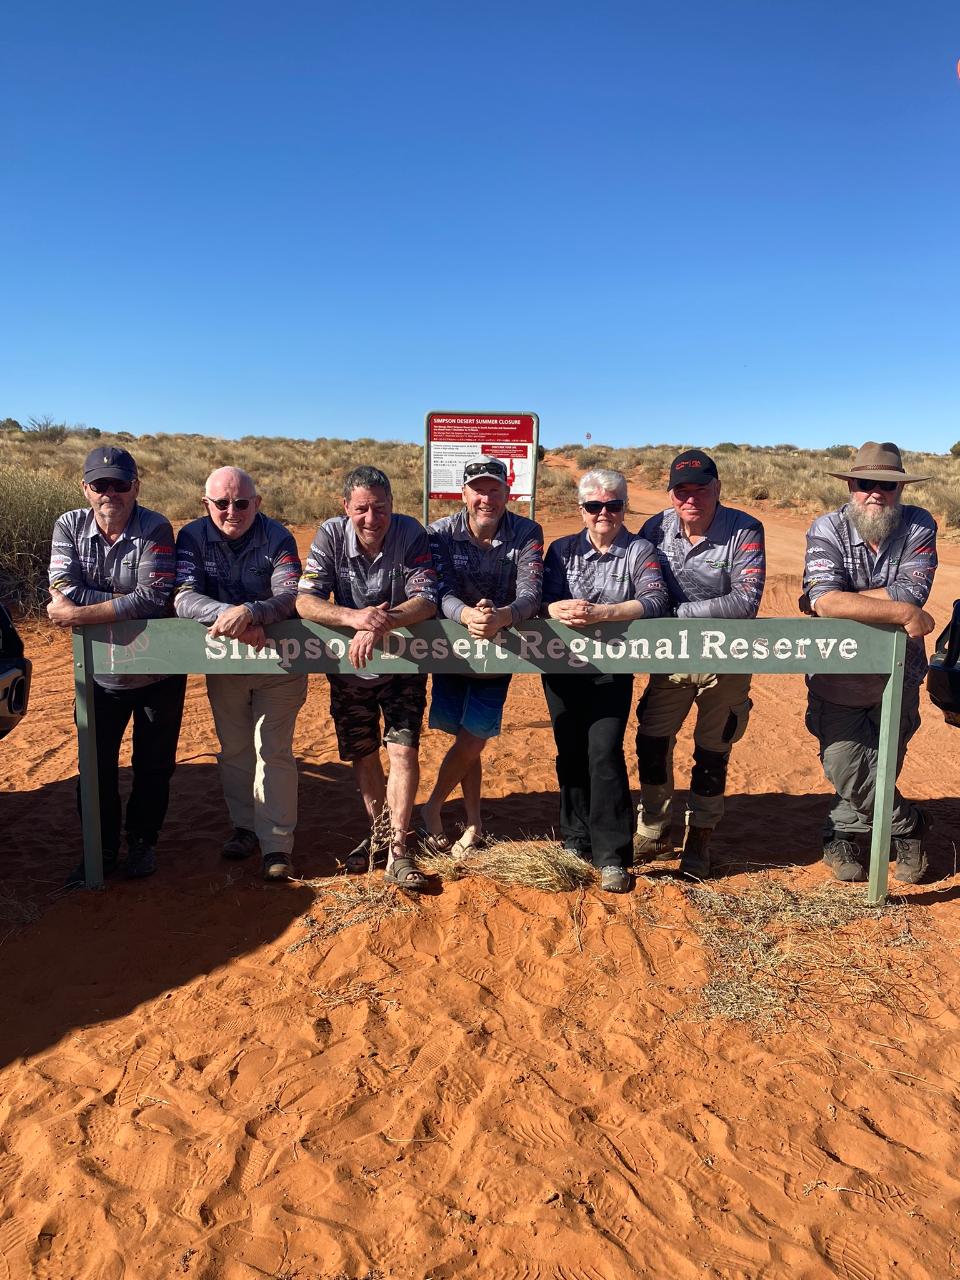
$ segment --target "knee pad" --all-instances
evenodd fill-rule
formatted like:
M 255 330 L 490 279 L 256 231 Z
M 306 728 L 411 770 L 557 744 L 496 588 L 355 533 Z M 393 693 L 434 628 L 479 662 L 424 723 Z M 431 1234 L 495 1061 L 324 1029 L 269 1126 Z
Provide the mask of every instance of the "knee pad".
M 708 750 L 699 746 L 695 746 L 693 758 L 694 762 L 691 777 L 691 791 L 701 796 L 710 797 L 722 795 L 725 789 L 728 760 L 728 754 Z
M 636 738 L 636 748 L 639 772 L 641 782 L 656 785 L 663 785 L 667 780 L 667 762 L 670 740 L 667 736 L 660 737 L 642 734 L 638 732 Z

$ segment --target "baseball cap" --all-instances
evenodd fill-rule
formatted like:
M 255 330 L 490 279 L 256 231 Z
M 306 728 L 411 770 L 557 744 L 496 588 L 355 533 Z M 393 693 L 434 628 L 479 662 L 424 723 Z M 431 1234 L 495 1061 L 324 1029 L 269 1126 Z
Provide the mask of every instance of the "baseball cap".
M 88 482 L 100 479 L 118 479 L 134 481 L 138 479 L 138 471 L 136 463 L 131 454 L 125 450 L 112 447 L 100 447 L 91 451 L 85 459 L 83 471 L 83 481 Z
M 464 465 L 463 482 L 465 484 L 483 477 L 488 477 L 499 481 L 506 485 L 508 481 L 508 474 L 506 465 L 502 460 L 485 455 L 481 455 Z
M 683 452 L 676 456 L 671 464 L 668 487 L 668 491 L 679 484 L 708 484 L 711 480 L 719 479 L 718 471 L 715 462 L 704 451 L 692 449 Z

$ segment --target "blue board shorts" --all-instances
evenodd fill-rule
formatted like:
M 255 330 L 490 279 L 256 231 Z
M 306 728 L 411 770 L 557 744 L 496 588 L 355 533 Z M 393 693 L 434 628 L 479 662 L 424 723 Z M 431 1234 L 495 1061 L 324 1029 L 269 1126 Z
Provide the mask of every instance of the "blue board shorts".
M 435 673 L 432 678 L 431 703 L 429 713 L 429 727 L 454 735 L 462 728 L 478 738 L 489 739 L 500 735 L 503 709 L 511 679 L 510 675 L 487 678 Z

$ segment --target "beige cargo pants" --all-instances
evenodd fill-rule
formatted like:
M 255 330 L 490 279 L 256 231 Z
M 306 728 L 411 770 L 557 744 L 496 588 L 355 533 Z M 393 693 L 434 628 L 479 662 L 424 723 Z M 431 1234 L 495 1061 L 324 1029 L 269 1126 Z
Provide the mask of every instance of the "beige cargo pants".
M 751 680 L 750 674 L 653 674 L 638 705 L 637 753 L 641 787 L 638 833 L 656 840 L 671 829 L 674 790 L 673 757 L 676 736 L 694 704 L 698 710 L 694 735 L 694 758 L 686 815 L 686 825 L 713 829 L 723 816 L 727 762 L 732 745 L 744 735 L 752 704 L 748 696 Z

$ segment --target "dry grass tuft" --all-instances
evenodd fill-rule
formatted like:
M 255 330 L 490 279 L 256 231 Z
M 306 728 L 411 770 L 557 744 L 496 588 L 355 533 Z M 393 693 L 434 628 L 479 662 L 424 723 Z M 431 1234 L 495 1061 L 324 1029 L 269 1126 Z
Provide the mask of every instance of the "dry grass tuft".
M 456 880 L 466 876 L 480 876 L 502 884 L 534 888 L 544 892 L 565 892 L 597 884 L 597 874 L 592 866 L 552 841 L 520 840 L 503 840 L 459 857 L 448 855 L 433 855 L 418 859 L 418 865 L 425 873 L 438 876 L 443 881 Z
M 864 892 L 847 893 L 830 884 L 802 893 L 769 878 L 739 896 L 699 886 L 688 893 L 702 917 L 692 925 L 705 947 L 712 977 L 701 995 L 701 1016 L 755 1023 L 766 1029 L 777 1029 L 791 1016 L 825 1026 L 838 1006 L 875 1005 L 900 1014 L 924 1012 L 918 991 L 900 975 L 896 950 L 921 945 L 912 932 L 909 908 L 902 902 L 869 907 Z
M 35 903 L 19 899 L 11 888 L 7 886 L 0 886 L 0 923 L 7 924 L 13 927 L 9 932 L 20 926 L 34 922 L 40 917 L 40 909 Z
M 307 935 L 288 948 L 288 952 L 295 952 L 311 944 L 325 941 L 348 929 L 363 925 L 377 925 L 393 917 L 407 914 L 417 909 L 415 900 L 405 897 L 393 887 L 383 883 L 382 878 L 371 871 L 364 876 L 339 879 L 332 882 L 328 879 L 309 880 L 304 882 L 319 890 L 314 911 L 301 918 L 299 924 L 307 930 Z

